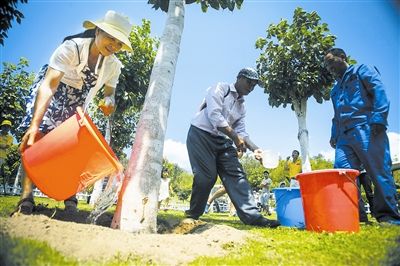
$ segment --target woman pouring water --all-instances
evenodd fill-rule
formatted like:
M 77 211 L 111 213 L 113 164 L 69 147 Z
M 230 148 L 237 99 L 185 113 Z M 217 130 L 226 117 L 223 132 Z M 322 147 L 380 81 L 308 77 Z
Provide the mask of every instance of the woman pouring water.
M 50 59 L 49 64 L 44 66 L 39 72 L 32 86 L 32 98 L 27 107 L 28 113 L 21 127 L 26 130 L 21 142 L 20 149 L 21 153 L 36 141 L 55 128 L 74 114 L 77 107 L 87 107 L 97 92 L 104 86 L 104 101 L 102 109 L 105 114 L 110 114 L 104 110 L 113 110 L 115 103 L 114 96 L 122 65 L 114 54 L 122 50 L 133 51 L 129 39 L 132 26 L 128 18 L 113 11 L 108 11 L 103 19 L 96 21 L 83 21 L 83 27 L 87 30 L 82 33 L 66 37 L 61 45 L 55 50 Z M 26 214 L 31 214 L 35 208 L 32 190 L 32 182 L 26 174 L 23 180 L 21 199 L 18 204 L 17 211 Z M 77 200 L 74 196 L 64 201 L 66 211 L 77 211 Z M 57 178 L 57 172 L 53 176 Z M 36 93 L 35 101 L 33 98 Z

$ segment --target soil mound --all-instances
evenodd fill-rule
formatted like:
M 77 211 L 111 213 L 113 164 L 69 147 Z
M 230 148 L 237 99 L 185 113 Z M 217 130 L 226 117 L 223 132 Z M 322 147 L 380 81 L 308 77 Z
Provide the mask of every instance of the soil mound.
M 122 259 L 133 255 L 141 257 L 144 261 L 170 265 L 179 265 L 187 263 L 199 256 L 223 256 L 229 251 L 223 247 L 234 247 L 240 245 L 248 237 L 248 233 L 236 229 L 228 226 L 213 224 L 191 219 L 177 220 L 158 220 L 158 234 L 143 234 L 137 235 L 109 228 L 112 218 L 112 213 L 104 213 L 97 221 L 98 225 L 86 224 L 89 212 L 81 211 L 72 214 L 59 209 L 49 209 L 44 206 L 39 206 L 33 215 L 14 214 L 11 218 L 0 218 L 0 230 L 13 237 L 21 237 L 43 241 L 66 256 L 75 258 L 79 261 L 96 261 L 103 262 L 118 257 Z

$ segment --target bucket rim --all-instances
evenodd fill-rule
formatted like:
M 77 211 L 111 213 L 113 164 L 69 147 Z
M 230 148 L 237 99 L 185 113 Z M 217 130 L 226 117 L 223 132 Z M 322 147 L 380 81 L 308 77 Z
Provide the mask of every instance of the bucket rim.
M 272 189 L 272 192 L 277 191 L 287 191 L 296 190 L 300 190 L 300 187 L 283 187 L 281 188 L 276 188 Z
M 334 169 L 325 169 L 310 171 L 312 172 L 301 173 L 295 176 L 297 180 L 299 177 L 303 177 L 316 174 L 323 173 L 332 173 L 345 174 L 343 173 L 353 174 L 356 176 L 360 175 L 359 174 L 359 170 L 347 168 L 338 168 Z

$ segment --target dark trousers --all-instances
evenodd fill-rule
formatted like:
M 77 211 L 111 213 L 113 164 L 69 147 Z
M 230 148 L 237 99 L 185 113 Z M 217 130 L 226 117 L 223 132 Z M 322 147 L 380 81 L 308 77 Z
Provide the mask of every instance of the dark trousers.
M 204 213 L 207 200 L 211 190 L 215 183 L 218 175 L 220 177 L 232 202 L 237 210 L 237 214 L 243 223 L 251 224 L 262 216 L 258 211 L 256 203 L 250 186 L 245 173 L 239 161 L 236 150 L 233 146 L 233 142 L 229 139 L 220 136 L 216 136 L 192 126 L 191 126 L 188 133 L 187 140 L 187 149 L 194 177 L 190 205 L 188 213 L 191 217 L 197 218 Z
M 371 215 L 374 216 L 374 202 L 373 204 L 374 197 L 372 185 L 372 182 L 370 178 L 367 173 L 364 172 L 359 175 L 357 180 L 357 184 L 359 189 L 359 195 L 360 201 L 359 208 L 360 220 L 366 220 L 367 218 L 366 210 L 365 209 L 365 205 L 364 201 L 361 196 L 361 188 L 363 188 L 365 192 L 368 203 L 370 207 Z
M 347 132 L 340 135 L 337 142 L 335 156 L 335 168 L 344 168 L 361 169 L 362 165 L 370 177 L 374 185 L 374 192 L 373 207 L 375 216 L 378 221 L 396 220 L 400 220 L 400 215 L 397 208 L 396 191 L 393 177 L 391 174 L 391 162 L 388 138 L 385 131 L 375 136 L 371 135 L 369 124 L 355 127 Z

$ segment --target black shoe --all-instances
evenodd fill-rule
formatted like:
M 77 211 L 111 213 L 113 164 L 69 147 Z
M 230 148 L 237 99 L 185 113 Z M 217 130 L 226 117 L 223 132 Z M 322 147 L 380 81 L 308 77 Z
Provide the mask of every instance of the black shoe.
M 185 216 L 186 218 L 190 218 L 196 220 L 200 219 L 199 218 L 199 216 L 196 216 L 191 213 L 190 210 L 186 210 L 185 212 Z
M 275 228 L 279 226 L 281 226 L 280 225 L 279 221 L 275 220 L 271 220 L 266 218 L 262 216 L 259 218 L 250 225 L 258 226 L 262 227 Z
M 35 208 L 35 204 L 33 198 L 30 197 L 22 199 L 18 202 L 16 210 L 12 212 L 11 216 L 16 213 L 20 213 L 26 215 L 31 215 L 33 212 Z
M 73 200 L 65 200 L 64 203 L 65 207 L 64 211 L 68 213 L 73 214 L 78 212 L 77 206 L 77 202 Z

